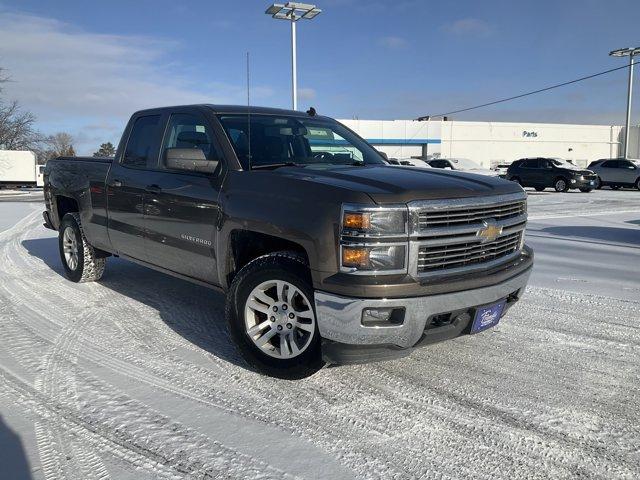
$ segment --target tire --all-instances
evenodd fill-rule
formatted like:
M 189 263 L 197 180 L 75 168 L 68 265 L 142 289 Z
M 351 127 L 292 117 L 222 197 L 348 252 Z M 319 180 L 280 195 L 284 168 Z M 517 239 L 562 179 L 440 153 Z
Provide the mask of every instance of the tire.
M 610 185 L 610 188 L 613 190 L 619 190 L 621 188 L 620 185 Z
M 544 191 L 545 189 L 545 187 L 535 187 L 535 190 L 539 192 Z
M 590 188 L 579 188 L 580 191 L 584 193 L 588 193 L 592 191 L 594 189 Z
M 635 186 L 637 190 L 640 190 L 640 178 L 638 178 L 635 183 Z
M 230 335 L 241 355 L 249 365 L 260 372 L 277 378 L 298 379 L 310 376 L 323 366 L 320 347 L 320 338 L 315 314 L 314 295 L 308 267 L 302 258 L 291 252 L 278 252 L 259 257 L 242 268 L 233 279 L 227 295 L 225 312 Z M 289 285 L 288 289 L 281 289 L 281 285 Z M 291 293 L 291 286 L 297 290 Z
M 569 188 L 569 184 L 568 184 L 567 180 L 562 177 L 558 178 L 554 181 L 554 189 L 558 192 L 567 192 Z
M 106 263 L 106 258 L 98 257 L 95 250 L 88 242 L 84 234 L 78 213 L 69 213 L 64 215 L 59 228 L 59 250 L 66 277 L 73 282 L 80 283 L 96 281 L 100 279 L 103 275 Z
M 602 188 L 602 182 L 599 176 L 595 178 L 595 189 L 599 189 L 598 190 Z

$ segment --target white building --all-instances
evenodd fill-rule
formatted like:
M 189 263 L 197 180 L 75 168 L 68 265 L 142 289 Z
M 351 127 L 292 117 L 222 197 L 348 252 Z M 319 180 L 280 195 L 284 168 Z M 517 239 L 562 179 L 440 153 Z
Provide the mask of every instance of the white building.
M 619 126 L 532 123 L 444 121 L 380 120 L 340 120 L 390 157 L 401 158 L 423 155 L 438 155 L 451 158 L 470 158 L 489 168 L 503 162 L 509 163 L 519 158 L 538 156 L 559 157 L 573 160 L 577 165 L 585 165 L 596 159 L 615 157 L 622 153 L 621 147 L 624 128 Z M 637 159 L 640 139 L 637 126 L 631 133 L 630 156 Z

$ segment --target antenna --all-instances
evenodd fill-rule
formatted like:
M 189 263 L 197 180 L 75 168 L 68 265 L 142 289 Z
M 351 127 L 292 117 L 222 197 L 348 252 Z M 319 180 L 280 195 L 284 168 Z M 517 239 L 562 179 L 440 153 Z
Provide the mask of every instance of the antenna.
M 247 128 L 248 136 L 248 162 L 249 170 L 251 170 L 251 132 L 250 93 L 250 55 L 248 51 L 246 53 L 246 70 L 247 92 L 247 114 L 248 130 Z

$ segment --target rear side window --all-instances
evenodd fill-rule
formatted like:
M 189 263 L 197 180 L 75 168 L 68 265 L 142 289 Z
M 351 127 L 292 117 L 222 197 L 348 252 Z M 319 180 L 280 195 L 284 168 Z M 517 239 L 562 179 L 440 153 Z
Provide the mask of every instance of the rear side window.
M 201 149 L 207 160 L 220 160 L 221 156 L 217 146 L 215 142 L 213 133 L 210 126 L 201 115 L 177 113 L 171 115 L 165 137 L 163 147 L 163 159 L 167 149 L 175 148 L 182 149 Z
M 608 160 L 610 161 L 605 161 L 602 165 L 602 167 L 607 168 L 618 168 L 618 163 L 620 163 L 616 160 Z
M 123 165 L 140 168 L 155 168 L 157 159 L 152 157 L 158 143 L 160 121 L 161 115 L 152 115 L 140 117 L 136 119 L 132 129 L 127 144 L 122 162 Z

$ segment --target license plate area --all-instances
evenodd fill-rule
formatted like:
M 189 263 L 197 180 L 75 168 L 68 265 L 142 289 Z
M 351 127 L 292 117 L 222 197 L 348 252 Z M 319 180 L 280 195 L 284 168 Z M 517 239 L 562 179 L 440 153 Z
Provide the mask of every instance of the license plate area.
M 473 334 L 481 332 L 498 324 L 501 317 L 504 311 L 506 303 L 506 299 L 503 299 L 495 303 L 478 307 L 476 309 L 470 333 Z

